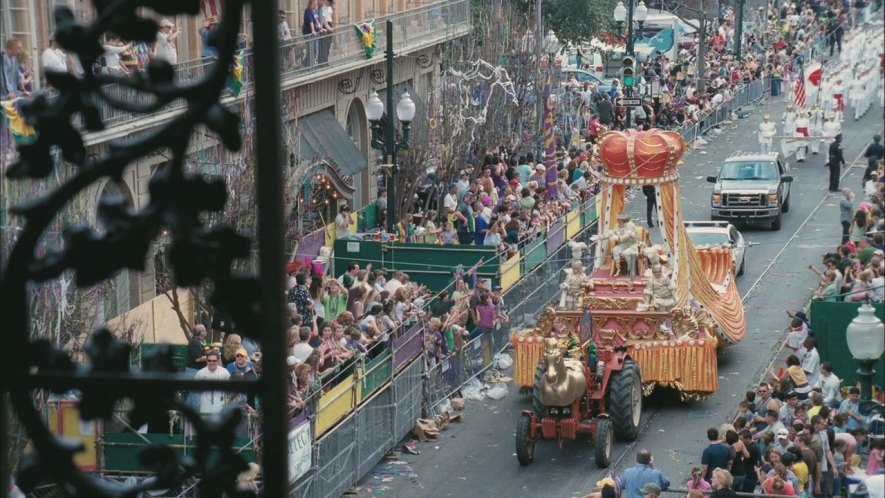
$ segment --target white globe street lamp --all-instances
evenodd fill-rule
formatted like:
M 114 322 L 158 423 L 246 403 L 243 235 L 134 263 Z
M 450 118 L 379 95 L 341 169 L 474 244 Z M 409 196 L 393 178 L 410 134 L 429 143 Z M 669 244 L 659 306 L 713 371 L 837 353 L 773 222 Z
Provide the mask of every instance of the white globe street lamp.
M 883 322 L 875 316 L 875 309 L 869 303 L 863 303 L 858 310 L 858 314 L 846 328 L 846 340 L 850 352 L 860 365 L 858 372 L 861 384 L 861 400 L 871 400 L 872 378 L 875 373 L 872 367 L 885 351 L 885 329 L 883 329 Z

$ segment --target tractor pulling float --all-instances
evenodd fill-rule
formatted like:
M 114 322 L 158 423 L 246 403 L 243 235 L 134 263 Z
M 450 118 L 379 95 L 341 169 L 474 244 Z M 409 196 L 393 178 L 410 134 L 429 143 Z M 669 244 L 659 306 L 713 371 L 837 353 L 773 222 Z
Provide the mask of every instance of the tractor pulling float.
M 572 261 L 561 286 L 561 300 L 542 313 L 534 329 L 514 334 L 511 338 L 515 354 L 514 378 L 519 387 L 532 392 L 532 409 L 523 411 L 517 423 L 516 452 L 521 465 L 531 464 L 538 439 L 573 440 L 580 434 L 590 434 L 594 440 L 596 465 L 604 468 L 610 464 L 613 438 L 630 442 L 638 437 L 643 394 L 648 395 L 658 386 L 676 389 L 684 401 L 706 399 L 718 389 L 717 351 L 742 339 L 746 328 L 743 306 L 736 287 L 730 247 L 694 247 L 683 223 L 677 168 L 686 147 L 682 137 L 674 132 L 653 129 L 648 131 L 607 132 L 599 141 L 600 158 L 605 168 L 597 205 L 601 223 L 594 247 L 571 241 Z M 628 186 L 654 185 L 662 245 L 654 245 L 646 228 L 635 226 L 625 214 L 625 192 Z M 587 249 L 594 250 L 593 269 L 587 274 L 582 258 Z

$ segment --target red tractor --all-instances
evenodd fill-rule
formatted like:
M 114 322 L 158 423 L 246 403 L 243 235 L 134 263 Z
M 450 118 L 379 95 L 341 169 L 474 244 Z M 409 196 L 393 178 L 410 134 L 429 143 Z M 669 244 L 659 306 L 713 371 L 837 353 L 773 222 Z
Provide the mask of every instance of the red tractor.
M 529 465 L 533 461 L 535 444 L 538 439 L 559 440 L 575 440 L 579 434 L 591 434 L 595 443 L 595 460 L 598 467 L 603 468 L 610 466 L 613 439 L 632 442 L 638 435 L 642 404 L 641 375 L 639 365 L 629 357 L 625 345 L 599 352 L 592 370 L 587 362 L 565 357 L 557 340 L 546 339 L 543 357 L 538 365 L 532 390 L 532 410 L 524 410 L 518 421 L 516 431 L 516 454 L 521 465 Z

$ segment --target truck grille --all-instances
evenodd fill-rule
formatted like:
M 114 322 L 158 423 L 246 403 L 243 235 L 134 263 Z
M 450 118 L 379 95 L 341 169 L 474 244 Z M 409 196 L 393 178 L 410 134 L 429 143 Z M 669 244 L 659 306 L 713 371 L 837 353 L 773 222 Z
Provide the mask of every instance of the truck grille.
M 723 207 L 758 207 L 766 205 L 766 196 L 763 194 L 723 194 L 723 199 L 722 203 Z

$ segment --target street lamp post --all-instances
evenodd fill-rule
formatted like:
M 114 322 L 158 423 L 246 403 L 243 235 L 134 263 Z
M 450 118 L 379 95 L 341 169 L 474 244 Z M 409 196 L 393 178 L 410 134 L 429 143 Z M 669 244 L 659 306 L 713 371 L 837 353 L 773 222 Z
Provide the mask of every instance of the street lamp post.
M 875 315 L 875 310 L 869 303 L 863 303 L 858 310 L 858 314 L 847 327 L 846 338 L 849 350 L 860 366 L 857 372 L 861 382 L 861 400 L 870 400 L 872 391 L 872 378 L 875 373 L 873 366 L 885 351 L 885 334 L 883 334 L 883 323 Z
M 366 115 L 371 124 L 372 136 L 371 144 L 374 149 L 380 150 L 385 159 L 382 167 L 389 176 L 387 187 L 388 198 L 387 205 L 386 225 L 388 233 L 393 233 L 397 222 L 396 215 L 397 198 L 396 191 L 396 176 L 398 172 L 397 156 L 398 150 L 409 148 L 410 125 L 415 116 L 416 108 L 407 91 L 404 91 L 395 108 L 393 32 L 393 23 L 391 19 L 386 22 L 387 37 L 387 44 L 385 53 L 386 61 L 386 80 L 387 84 L 386 93 L 386 108 L 388 112 L 386 122 L 382 123 L 385 106 L 374 89 L 366 105 Z M 402 124 L 402 139 L 397 140 L 396 124 L 393 118 L 394 108 L 397 118 Z
M 641 30 L 648 14 L 648 10 L 644 2 L 640 1 L 634 10 L 634 0 L 628 0 L 629 7 L 625 8 L 623 2 L 619 1 L 614 10 L 614 18 L 620 30 L 624 23 L 626 15 L 627 31 L 626 52 L 635 62 L 634 29 L 634 22 L 636 22 Z M 631 97 L 633 92 L 633 84 L 629 85 L 624 84 L 624 97 Z M 632 109 L 627 111 L 625 118 L 625 124 L 626 128 L 631 128 Z

